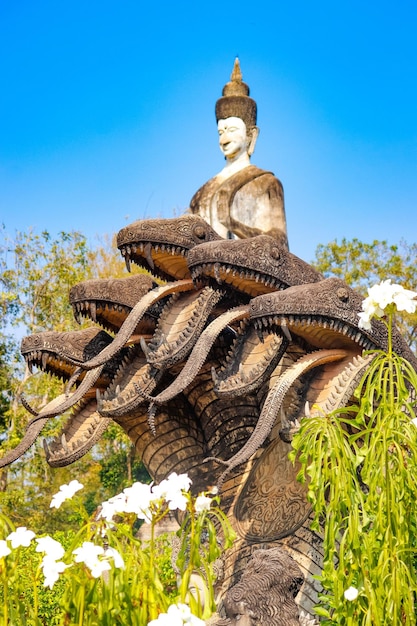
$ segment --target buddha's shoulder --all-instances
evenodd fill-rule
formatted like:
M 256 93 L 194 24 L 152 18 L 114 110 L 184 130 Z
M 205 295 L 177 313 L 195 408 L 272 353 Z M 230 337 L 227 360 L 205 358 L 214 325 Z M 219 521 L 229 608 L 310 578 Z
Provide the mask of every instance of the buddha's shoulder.
M 251 169 L 247 168 L 248 170 L 242 183 L 240 188 L 243 193 L 250 188 L 253 190 L 258 190 L 261 194 L 272 188 L 276 188 L 282 190 L 282 182 L 277 178 L 273 172 L 261 169 L 255 166 L 250 166 Z

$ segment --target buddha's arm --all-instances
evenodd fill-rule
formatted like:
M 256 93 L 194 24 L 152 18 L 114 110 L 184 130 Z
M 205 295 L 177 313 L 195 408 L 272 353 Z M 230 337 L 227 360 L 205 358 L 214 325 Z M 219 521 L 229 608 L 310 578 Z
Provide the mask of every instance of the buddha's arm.
M 270 236 L 278 240 L 280 244 L 288 248 L 288 242 L 286 233 L 279 228 L 273 228 L 266 230 L 250 226 L 240 222 L 232 217 L 229 218 L 227 227 L 229 231 L 233 232 L 237 237 L 242 239 L 245 238 L 254 237 L 258 235 L 265 234 Z
M 240 238 L 252 237 L 262 234 L 266 234 L 275 238 L 283 245 L 288 246 L 285 211 L 282 185 L 278 179 L 270 173 L 265 173 L 265 175 L 246 185 L 235 197 L 236 203 L 234 208 L 223 222 L 228 230 L 234 233 Z

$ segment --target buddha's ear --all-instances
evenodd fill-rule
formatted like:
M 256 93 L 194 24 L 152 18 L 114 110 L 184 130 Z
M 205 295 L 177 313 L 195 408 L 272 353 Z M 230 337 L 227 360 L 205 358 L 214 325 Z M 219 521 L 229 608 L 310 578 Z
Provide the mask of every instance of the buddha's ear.
M 249 131 L 248 136 L 248 148 L 247 152 L 250 157 L 253 153 L 255 149 L 256 142 L 259 134 L 259 128 L 255 126 Z

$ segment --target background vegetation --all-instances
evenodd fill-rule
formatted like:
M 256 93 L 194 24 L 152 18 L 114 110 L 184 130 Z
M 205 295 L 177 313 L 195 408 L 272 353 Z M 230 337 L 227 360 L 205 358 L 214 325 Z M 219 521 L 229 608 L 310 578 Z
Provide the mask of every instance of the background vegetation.
M 127 271 L 118 251 L 110 239 L 99 241 L 95 247 L 89 246 L 85 237 L 79 232 L 61 233 L 54 239 L 46 230 L 40 234 L 31 231 L 9 235 L 3 226 L 0 233 L 0 456 L 16 445 L 21 438 L 31 417 L 18 400 L 21 393 L 38 409 L 42 408 L 50 399 L 62 392 L 62 382 L 41 372 L 30 373 L 20 354 L 20 343 L 23 336 L 49 330 L 66 331 L 80 328 L 74 318 L 68 298 L 69 288 L 85 279 L 127 276 Z M 24 525 L 38 532 L 43 531 L 68 530 L 72 525 L 77 526 L 79 522 L 77 514 L 48 515 L 52 495 L 58 491 L 61 484 L 68 483 L 73 476 L 81 477 L 84 485 L 84 505 L 90 513 L 104 500 L 122 490 L 131 479 L 144 481 L 149 477 L 140 460 L 136 458 L 130 441 L 116 424 L 112 423 L 101 440 L 90 453 L 69 467 L 52 469 L 47 464 L 39 440 L 19 461 L 0 471 L 0 509 L 17 525 Z M 43 432 L 44 436 L 51 437 L 59 432 L 63 418 L 49 421 Z

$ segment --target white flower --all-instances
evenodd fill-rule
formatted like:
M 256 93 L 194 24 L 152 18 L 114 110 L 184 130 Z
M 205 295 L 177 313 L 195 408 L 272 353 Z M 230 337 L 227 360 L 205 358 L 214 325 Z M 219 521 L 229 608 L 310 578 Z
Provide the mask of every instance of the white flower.
M 116 549 L 110 547 L 106 551 L 100 546 L 95 545 L 91 542 L 84 542 L 81 547 L 72 551 L 76 555 L 74 560 L 78 563 L 84 563 L 90 570 L 93 577 L 98 578 L 105 571 L 111 570 L 111 566 L 108 560 L 108 557 L 113 559 L 115 567 L 120 568 L 124 568 L 124 562 L 122 557 Z M 103 556 L 103 558 L 99 560 L 99 556 Z
M 205 494 L 201 494 L 196 498 L 195 505 L 195 509 L 198 513 L 209 510 L 211 506 L 212 499 L 211 498 L 204 495 Z
M 148 626 L 183 626 L 184 623 L 180 616 L 174 616 L 167 613 L 160 613 L 158 618 L 148 623 Z
M 69 566 L 58 560 L 66 553 L 63 547 L 60 543 L 49 536 L 46 536 L 36 539 L 37 544 L 36 552 L 44 552 L 45 554 L 42 561 L 42 565 L 43 573 L 45 578 L 44 582 L 44 586 L 52 589 L 53 586 L 58 579 L 60 574 Z
M 358 327 L 364 330 L 372 331 L 372 327 L 370 321 L 372 316 L 371 316 L 366 312 L 361 312 L 358 314 L 359 318 Z
M 91 575 L 95 578 L 97 578 L 102 575 L 103 572 L 111 569 L 110 563 L 107 561 L 103 560 L 101 561 L 97 559 L 94 563 L 89 564 L 85 563 L 89 568 L 91 572 Z
M 356 587 L 351 586 L 349 588 L 345 590 L 344 595 L 345 599 L 349 601 L 355 601 L 359 594 L 358 589 L 354 588 Z
M 417 305 L 417 301 L 415 300 L 417 293 L 410 290 L 407 290 L 397 285 L 398 289 L 396 293 L 394 294 L 393 299 L 398 311 L 405 311 L 409 313 L 415 313 Z
M 106 553 L 101 546 L 96 545 L 91 542 L 84 542 L 81 547 L 72 551 L 76 556 L 74 560 L 79 563 L 83 563 L 90 569 L 92 577 L 97 578 L 104 572 L 111 569 L 110 563 L 106 560 L 100 560 L 98 557 Z M 115 558 L 114 554 L 109 555 Z M 123 559 L 118 555 L 121 560 Z M 116 553 L 115 549 L 114 553 Z
M 391 284 L 391 279 L 388 279 L 378 284 L 373 286 L 368 289 L 368 297 L 362 302 L 362 311 L 359 315 L 359 322 L 358 326 L 366 330 L 371 330 L 370 320 L 374 317 L 381 318 L 385 312 L 385 308 L 389 305 L 394 304 L 398 311 L 406 311 L 409 313 L 415 313 L 417 306 L 417 293 L 410 290 L 404 289 L 401 285 L 395 284 Z
M 182 626 L 186 625 L 195 626 L 205 626 L 205 622 L 199 618 L 191 614 L 190 608 L 186 605 L 180 603 L 176 605 L 171 605 L 168 609 L 167 613 L 161 613 L 156 620 L 149 621 L 148 626 Z
M 188 492 L 192 481 L 187 474 L 182 474 L 178 475 L 175 471 L 158 485 L 153 486 L 152 493 L 160 498 L 164 498 L 167 502 L 170 510 L 178 509 L 184 511 L 187 505 L 187 499 L 183 492 Z
M 111 547 L 108 547 L 105 552 L 105 557 L 107 558 L 109 557 L 113 559 L 115 567 L 123 569 L 124 567 L 124 562 L 123 558 L 117 550 Z
M 37 543 L 36 552 L 44 552 L 48 557 L 52 558 L 57 561 L 64 556 L 65 552 L 64 548 L 60 543 L 49 536 L 38 538 L 36 540 Z
M 189 478 L 187 474 L 182 474 L 178 475 L 175 471 L 169 475 L 167 480 L 171 489 L 184 491 L 188 492 L 192 483 L 191 479 Z M 185 604 L 180 606 L 186 606 Z
M 150 523 L 152 519 L 152 515 L 160 505 L 162 501 L 167 501 L 169 509 L 176 509 L 185 510 L 187 505 L 187 499 L 183 492 L 190 489 L 191 479 L 185 474 L 178 475 L 174 472 L 166 479 L 162 481 L 159 485 L 147 484 L 136 482 L 124 490 L 122 494 L 117 495 L 105 502 L 103 502 L 99 517 L 111 521 L 116 513 L 135 513 L 139 519 L 143 519 L 145 522 Z
M 56 561 L 52 556 L 46 555 L 42 561 L 42 565 L 43 573 L 45 578 L 44 582 L 44 586 L 52 589 L 53 585 L 57 582 L 60 573 L 62 573 L 70 565 L 67 565 L 61 561 Z
M 123 493 L 125 494 L 126 500 L 124 511 L 128 513 L 131 512 L 136 514 L 139 519 L 143 519 L 150 524 L 152 517 L 150 509 L 151 503 L 158 499 L 151 493 L 151 485 L 136 482 L 131 487 L 124 489 Z
M 83 542 L 82 546 L 72 551 L 75 556 L 75 562 L 80 563 L 84 563 L 91 569 L 95 565 L 98 560 L 98 556 L 104 553 L 103 547 L 99 546 L 87 541 L 88 542 Z
M 102 503 L 101 510 L 99 514 L 99 518 L 102 518 L 110 522 L 116 514 L 125 512 L 126 506 L 126 495 L 122 493 L 117 495 Z
M 6 556 L 11 553 L 11 551 L 7 544 L 8 543 L 4 540 L 0 540 L 0 558 L 2 558 Z
M 412 419 L 411 418 L 411 423 L 415 426 L 417 427 L 417 417 Z
M 184 624 L 190 624 L 194 626 L 199 626 L 200 624 L 204 626 L 205 622 L 192 614 L 189 606 L 184 604 L 178 603 L 176 607 L 180 616 L 182 617 Z M 169 608 L 168 611 L 169 614 Z
M 168 508 L 171 510 L 178 510 L 185 511 L 187 504 L 187 498 L 183 493 L 179 492 L 174 492 L 170 494 L 168 501 Z
M 79 490 L 83 488 L 83 485 L 76 480 L 72 480 L 69 484 L 60 485 L 60 491 L 53 495 L 51 503 L 49 508 L 60 508 L 61 504 L 66 500 L 72 498 L 75 493 Z
M 29 547 L 30 543 L 35 536 L 35 534 L 33 531 L 29 530 L 25 527 L 19 527 L 6 538 L 11 542 L 13 550 L 14 549 L 20 546 Z

